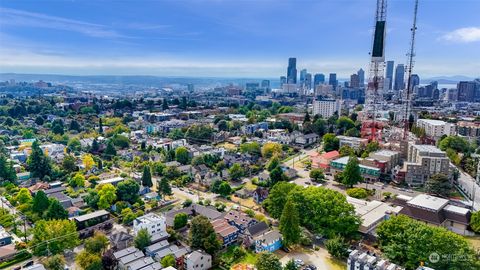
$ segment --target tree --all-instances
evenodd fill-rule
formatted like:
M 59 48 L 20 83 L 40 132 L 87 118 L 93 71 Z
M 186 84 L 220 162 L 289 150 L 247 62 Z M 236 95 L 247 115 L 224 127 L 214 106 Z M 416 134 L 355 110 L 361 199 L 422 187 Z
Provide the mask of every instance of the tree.
M 335 235 L 335 236 L 329 239 L 325 242 L 325 246 L 328 250 L 329 254 L 338 259 L 345 259 L 348 254 L 347 250 L 348 246 L 343 237 L 339 236 L 340 235 Z
M 94 236 L 86 240 L 85 241 L 84 245 L 87 252 L 95 254 L 102 254 L 107 248 L 109 244 L 109 240 L 107 236 L 104 233 L 97 231 Z
M 428 193 L 441 197 L 448 197 L 452 188 L 452 184 L 449 178 L 444 174 L 435 174 L 428 179 L 425 184 L 425 191 Z
M 29 190 L 26 188 L 21 188 L 17 194 L 14 198 L 14 200 L 20 204 L 28 204 L 32 202 L 32 197 Z
M 344 146 L 340 147 L 339 152 L 342 157 L 345 156 L 350 156 L 355 155 L 355 150 L 351 147 L 348 145 L 342 145 Z
M 166 180 L 165 176 L 164 178 L 162 178 L 160 182 L 159 193 L 160 193 L 164 195 L 171 195 L 172 193 L 172 191 L 169 183 L 167 178 Z
M 55 219 L 67 219 L 68 217 L 68 211 L 64 209 L 61 203 L 56 199 L 52 198 L 49 203 L 49 204 L 45 217 L 50 220 Z
M 214 230 L 212 225 L 209 220 L 209 219 L 204 216 L 199 215 L 193 218 L 191 222 L 190 235 L 190 242 L 192 248 L 199 248 L 205 250 L 207 253 L 212 254 L 219 249 L 221 245 Z
M 7 161 L 7 159 L 4 154 L 0 154 L 0 180 L 6 180 L 12 182 L 13 182 L 17 179 L 15 170 L 14 170 L 12 162 Z
M 81 128 L 79 124 L 76 120 L 72 120 L 70 123 L 69 130 L 71 130 L 80 131 L 81 129 Z
M 278 166 L 270 172 L 270 186 L 272 186 L 279 182 L 288 180 L 287 179 L 287 177 L 280 166 Z
M 312 169 L 309 174 L 309 176 L 313 181 L 318 182 L 323 181 L 325 178 L 323 171 L 320 169 Z
M 272 253 L 262 252 L 259 256 L 256 261 L 255 265 L 257 270 L 282 270 L 282 266 L 281 263 L 276 255 Z
M 143 251 L 148 246 L 151 244 L 151 237 L 147 230 L 146 229 L 142 229 L 140 230 L 139 230 L 134 240 L 134 243 L 135 247 Z
M 268 163 L 266 167 L 266 169 L 270 172 L 276 168 L 276 167 L 280 166 L 280 162 L 278 157 L 277 156 L 273 156 Z
M 282 146 L 278 143 L 270 142 L 266 142 L 262 147 L 261 152 L 263 157 L 266 158 L 270 158 L 275 155 L 276 155 L 280 156 L 282 153 Z
M 99 198 L 99 200 L 97 204 L 100 209 L 106 209 L 110 207 L 115 201 L 117 199 L 116 192 L 116 188 L 111 184 L 102 184 L 97 187 Z
M 356 156 L 351 156 L 348 161 L 347 165 L 346 165 L 344 170 L 342 173 L 342 183 L 347 186 L 351 187 L 356 184 L 362 180 L 361 172 L 360 171 L 359 162 Z
M 348 130 L 355 127 L 355 124 L 353 120 L 346 116 L 342 116 L 336 121 L 337 127 L 337 129 L 341 130 L 341 134 L 347 130 Z
M 232 193 L 232 189 L 228 182 L 224 181 L 222 181 L 219 186 L 218 190 L 218 194 L 219 194 L 224 197 L 226 197 Z
M 220 120 L 217 125 L 219 130 L 220 131 L 224 131 L 228 130 L 228 125 L 227 121 L 223 120 Z
M 77 153 L 81 151 L 81 147 L 82 147 L 79 139 L 77 138 L 71 138 L 68 142 L 67 146 L 67 150 L 70 152 L 74 152 Z
M 92 144 L 90 150 L 91 153 L 96 153 L 100 150 L 100 146 L 96 138 L 94 138 L 92 142 Z
M 110 160 L 117 155 L 115 147 L 111 139 L 107 143 L 107 145 L 104 151 L 104 155 L 106 159 Z
M 122 149 L 128 148 L 130 143 L 130 139 L 122 135 L 116 134 L 115 134 L 112 139 L 113 144 L 116 146 L 121 148 Z
M 41 116 L 37 116 L 35 120 L 35 123 L 40 126 L 44 124 L 44 118 Z
M 207 141 L 212 141 L 212 138 L 214 131 L 209 125 L 193 125 L 188 128 L 188 129 L 186 133 L 186 137 L 190 140 L 196 142 L 204 143 Z
M 42 261 L 42 263 L 45 267 L 48 270 L 64 270 L 64 269 L 66 262 L 66 261 L 63 255 L 57 254 L 58 255 L 51 256 Z
M 37 191 L 33 199 L 33 203 L 32 208 L 33 212 L 37 213 L 41 215 L 44 211 L 48 209 L 49 205 L 49 200 L 48 198 L 45 194 L 43 190 L 38 190 L 40 191 Z
M 180 214 L 176 214 L 174 218 L 174 229 L 178 229 L 182 228 L 186 226 L 188 222 L 188 215 L 185 213 L 178 213 Z
M 188 149 L 182 146 L 180 147 L 178 147 L 175 151 L 175 157 L 176 161 L 182 164 L 188 164 L 188 163 L 190 159 Z
M 470 222 L 470 226 L 474 232 L 480 233 L 480 211 L 475 211 L 471 216 Z
M 267 198 L 263 203 L 263 205 L 272 217 L 278 219 L 280 218 L 283 211 L 283 208 L 286 203 L 287 199 L 289 193 L 295 189 L 300 187 L 293 183 L 283 182 L 279 182 L 274 185 L 271 189 Z
M 77 170 L 77 167 L 75 157 L 71 155 L 66 155 L 63 160 L 62 162 L 62 166 L 65 171 L 68 172 L 72 172 Z
M 41 149 L 39 144 L 37 140 L 35 140 L 32 145 L 32 150 L 27 160 L 27 163 L 30 173 L 31 171 L 32 177 L 37 177 L 41 179 L 45 176 L 51 174 L 51 166 L 49 158 L 45 156 L 44 152 Z
M 80 173 L 76 173 L 71 179 L 70 178 L 69 185 L 74 188 L 77 187 L 84 187 L 85 185 L 85 179 L 84 175 Z
M 362 188 L 350 188 L 349 190 L 348 188 L 346 192 L 348 196 L 355 198 L 362 199 L 366 199 L 369 195 L 368 191 L 366 189 Z
M 434 269 L 479 269 L 480 265 L 477 259 L 475 250 L 464 237 L 448 230 L 442 227 L 432 226 L 420 221 L 417 221 L 403 215 L 399 215 L 382 222 L 377 228 L 378 241 L 384 255 L 390 260 L 395 263 L 403 266 L 407 269 L 416 269 L 421 262 L 429 262 L 428 266 Z M 433 261 L 428 259 L 433 252 L 437 253 L 440 258 L 462 258 L 460 259 L 442 259 Z
M 75 259 L 76 264 L 80 266 L 83 270 L 103 270 L 102 259 L 99 255 L 90 253 L 88 251 L 84 250 L 77 254 L 77 255 Z
M 151 173 L 151 169 L 149 165 L 145 165 L 143 169 L 143 172 L 141 180 L 143 186 L 150 187 L 152 187 L 153 186 Z
M 99 124 L 98 122 L 99 128 L 98 132 L 101 134 L 103 134 L 103 127 L 102 118 L 99 118 L 99 122 L 98 120 Z
M 283 209 L 280 221 L 279 229 L 282 234 L 283 238 L 283 243 L 287 246 L 298 243 L 300 239 L 301 235 L 301 231 L 298 211 L 292 199 L 288 199 Z
M 170 254 L 162 258 L 160 262 L 163 268 L 172 267 L 176 266 L 176 260 L 173 254 Z
M 127 207 L 127 208 L 122 209 L 121 212 L 122 220 L 123 224 L 131 224 L 136 217 L 137 217 L 135 213 L 131 210 L 133 209 Z
M 328 133 L 323 136 L 323 146 L 325 151 L 328 152 L 336 150 L 340 149 L 339 148 L 339 139 L 334 135 L 336 134 Z
M 162 104 L 162 110 L 166 110 L 169 109 L 168 102 L 169 101 L 165 98 L 164 97 Z
M 295 263 L 294 259 L 290 259 L 286 264 L 284 268 L 282 269 L 287 270 L 298 270 L 298 268 L 296 264 Z
M 84 154 L 82 160 L 83 164 L 86 171 L 90 171 L 95 164 L 95 162 L 92 155 L 90 154 Z
M 33 236 L 30 245 L 32 246 L 34 254 L 38 256 L 45 256 L 47 253 L 47 240 L 48 242 L 48 249 L 51 255 L 62 253 L 65 249 L 71 249 L 75 247 L 80 243 L 77 232 L 75 222 L 68 220 L 52 220 L 48 221 L 42 220 L 38 220 L 33 228 Z
M 184 138 L 185 136 L 184 131 L 183 133 L 182 129 L 177 128 L 172 130 L 168 133 L 167 137 L 173 140 L 178 140 Z
M 240 180 L 244 175 L 245 172 L 243 168 L 242 168 L 240 164 L 236 163 L 228 170 L 229 174 L 231 180 L 236 181 Z
M 123 181 L 118 184 L 116 193 L 119 200 L 124 201 L 131 203 L 133 203 L 137 201 L 138 197 L 138 193 L 140 189 L 140 185 L 135 181 L 134 181 L 130 179 Z
M 453 149 L 454 150 L 459 153 L 466 153 L 470 152 L 471 148 L 470 145 L 467 140 L 461 137 L 457 136 L 448 136 L 444 138 L 439 142 L 439 148 L 444 151 L 445 151 L 449 148 Z

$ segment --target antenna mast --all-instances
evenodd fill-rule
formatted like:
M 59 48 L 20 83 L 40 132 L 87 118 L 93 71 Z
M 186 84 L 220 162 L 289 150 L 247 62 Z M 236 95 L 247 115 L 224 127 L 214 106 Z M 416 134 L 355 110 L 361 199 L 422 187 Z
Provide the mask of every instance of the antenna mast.
M 407 53 L 408 58 L 407 73 L 407 83 L 405 99 L 405 108 L 404 123 L 404 127 L 403 140 L 406 141 L 408 140 L 409 126 L 410 109 L 411 103 L 410 98 L 411 100 L 411 93 L 413 89 L 411 79 L 412 81 L 412 72 L 414 64 L 415 50 L 415 39 L 417 27 L 418 0 L 415 0 L 414 12 L 413 25 L 411 29 L 411 33 L 410 48 L 408 55 Z

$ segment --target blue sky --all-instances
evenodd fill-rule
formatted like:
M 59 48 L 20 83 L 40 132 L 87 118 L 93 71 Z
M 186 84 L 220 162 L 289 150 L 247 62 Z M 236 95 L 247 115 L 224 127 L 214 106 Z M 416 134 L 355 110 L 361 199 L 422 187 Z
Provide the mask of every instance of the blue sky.
M 94 74 L 189 76 L 276 77 L 285 74 L 288 57 L 297 57 L 297 69 L 306 68 L 313 73 L 320 72 L 324 73 L 335 72 L 341 77 L 346 77 L 357 70 L 368 67 L 375 0 L 217 0 L 207 1 L 165 0 L 161 1 L 131 0 L 88 0 L 84 1 L 38 0 L 0 0 L 0 72 L 75 74 L 81 75 Z M 415 70 L 422 77 L 457 75 L 480 76 L 480 0 L 420 0 L 418 22 L 417 56 Z M 387 35 L 386 53 L 387 59 L 402 63 L 406 62 L 414 0 L 389 0 L 387 15 Z

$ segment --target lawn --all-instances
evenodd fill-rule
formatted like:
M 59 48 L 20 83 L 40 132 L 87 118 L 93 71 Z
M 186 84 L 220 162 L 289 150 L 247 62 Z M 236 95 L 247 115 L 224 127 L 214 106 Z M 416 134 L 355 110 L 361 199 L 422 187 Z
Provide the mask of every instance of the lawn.
M 231 246 L 227 248 L 227 250 L 220 256 L 221 265 L 226 268 L 229 268 L 237 264 L 255 264 L 257 256 L 257 254 L 253 253 L 254 252 L 250 250 L 246 250 L 245 248 L 238 246 Z

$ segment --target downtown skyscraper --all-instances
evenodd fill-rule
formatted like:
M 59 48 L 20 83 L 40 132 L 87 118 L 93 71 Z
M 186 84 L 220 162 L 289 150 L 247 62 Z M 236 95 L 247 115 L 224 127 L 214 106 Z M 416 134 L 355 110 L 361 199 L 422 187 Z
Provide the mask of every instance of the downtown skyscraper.
M 335 73 L 330 73 L 329 76 L 329 85 L 332 85 L 335 90 L 338 84 L 337 78 L 337 74 Z
M 398 64 L 395 70 L 395 74 L 394 89 L 395 90 L 397 91 L 405 89 L 404 76 L 405 70 L 405 66 L 402 64 Z
M 287 71 L 287 83 L 292 84 L 296 84 L 297 82 L 297 73 L 296 62 L 296 58 L 289 58 L 289 61 Z
M 365 72 L 361 67 L 357 72 L 358 77 L 358 81 L 359 83 L 357 87 L 363 87 L 365 84 Z
M 386 64 L 386 75 L 385 77 L 387 81 L 387 90 L 392 90 L 393 80 L 393 79 L 394 61 L 387 61 Z

